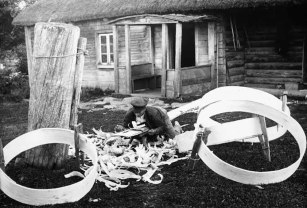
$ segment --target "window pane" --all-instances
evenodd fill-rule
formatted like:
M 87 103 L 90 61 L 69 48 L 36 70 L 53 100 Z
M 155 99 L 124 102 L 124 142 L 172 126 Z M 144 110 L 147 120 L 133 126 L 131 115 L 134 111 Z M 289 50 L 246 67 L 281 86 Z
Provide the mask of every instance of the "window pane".
M 112 53 L 110 56 L 111 61 L 110 59 L 111 63 L 114 63 L 114 55 Z
M 110 51 L 112 54 L 113 50 L 113 45 L 110 45 Z
M 107 52 L 107 48 L 106 45 L 101 45 L 101 53 L 106 53 Z
M 102 36 L 104 35 L 100 36 L 101 40 L 101 44 L 106 44 L 106 36 Z
M 103 54 L 102 56 L 101 54 L 101 59 L 102 63 L 107 63 L 107 55 Z
M 109 36 L 110 40 L 110 43 L 113 43 L 113 35 L 111 35 Z

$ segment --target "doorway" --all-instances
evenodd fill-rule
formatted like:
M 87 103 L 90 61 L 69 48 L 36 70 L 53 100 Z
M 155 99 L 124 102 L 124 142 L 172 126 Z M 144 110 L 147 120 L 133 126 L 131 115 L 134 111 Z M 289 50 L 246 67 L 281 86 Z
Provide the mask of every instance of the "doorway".
M 195 35 L 194 24 L 183 24 L 182 35 L 182 52 L 181 65 L 182 67 L 186 67 L 195 66 Z

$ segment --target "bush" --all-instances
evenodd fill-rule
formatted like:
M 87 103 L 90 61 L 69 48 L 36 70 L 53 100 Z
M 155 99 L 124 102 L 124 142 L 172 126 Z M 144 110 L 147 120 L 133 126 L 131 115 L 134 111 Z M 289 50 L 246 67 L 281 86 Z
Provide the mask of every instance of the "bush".
M 92 99 L 98 98 L 104 96 L 110 95 L 115 91 L 108 88 L 104 90 L 100 88 L 92 88 L 84 87 L 86 88 L 82 88 L 81 93 L 80 100 L 83 101 L 88 101 Z
M 28 76 L 21 73 L 22 72 L 17 72 L 9 70 L 5 70 L 0 73 L 0 93 L 2 101 L 12 101 L 17 102 L 21 101 L 26 98 L 29 98 L 30 90 L 29 85 Z
M 15 49 L 14 49 L 17 56 L 19 60 L 16 71 L 21 72 L 23 74 L 28 75 L 28 70 L 27 59 L 27 55 L 26 46 L 23 44 L 21 44 L 17 46 L 16 45 Z

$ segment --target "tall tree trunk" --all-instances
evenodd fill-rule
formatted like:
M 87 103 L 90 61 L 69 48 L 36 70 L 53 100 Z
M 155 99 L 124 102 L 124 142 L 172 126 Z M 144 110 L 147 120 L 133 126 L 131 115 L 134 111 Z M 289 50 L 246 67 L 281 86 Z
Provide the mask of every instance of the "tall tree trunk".
M 29 131 L 41 128 L 55 127 L 60 128 L 69 128 L 70 117 L 72 102 L 75 74 L 77 47 L 80 31 L 78 27 L 71 25 L 59 23 L 36 23 L 34 33 L 33 56 L 33 63 L 29 79 L 30 83 L 30 96 L 28 120 L 28 129 Z M 51 144 L 37 147 L 26 152 L 26 161 L 32 166 L 53 169 L 61 168 L 68 152 L 68 146 L 63 144 Z

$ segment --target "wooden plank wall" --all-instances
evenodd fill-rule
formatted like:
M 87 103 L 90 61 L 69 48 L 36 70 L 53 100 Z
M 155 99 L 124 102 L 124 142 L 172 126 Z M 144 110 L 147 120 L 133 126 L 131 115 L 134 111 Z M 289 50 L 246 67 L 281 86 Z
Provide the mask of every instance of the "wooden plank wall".
M 197 66 L 209 63 L 208 62 L 208 24 L 206 23 L 197 23 L 199 24 L 195 24 L 195 50 L 196 62 L 196 66 Z
M 216 34 L 217 42 L 217 49 L 216 53 L 217 61 L 218 62 L 216 66 L 218 71 L 218 87 L 225 86 L 227 85 L 227 81 L 226 62 L 226 53 L 225 30 L 225 26 L 224 22 L 217 22 L 216 26 L 217 26 Z
M 166 77 L 167 75 L 166 86 L 166 97 L 173 97 L 175 96 L 174 91 L 175 81 L 174 83 L 175 75 L 175 70 L 167 70 L 167 74 Z
M 155 74 L 161 75 L 162 65 L 162 31 L 162 27 L 161 25 L 157 25 L 153 27 L 154 35 L 154 40 L 155 48 L 154 52 L 155 62 Z
M 108 89 L 114 89 L 114 72 L 113 68 L 97 68 L 96 43 L 97 33 L 112 33 L 113 31 L 111 25 L 108 25 L 102 21 L 96 20 L 98 21 L 86 21 L 75 23 L 74 24 L 79 27 L 81 32 L 80 36 L 87 38 L 87 44 L 86 49 L 88 50 L 88 54 L 85 58 L 83 80 L 82 87 L 99 88 L 104 89 L 110 88 Z
M 85 59 L 83 82 L 82 87 L 96 87 L 104 89 L 114 89 L 114 68 L 98 68 L 97 65 L 96 48 L 97 34 L 102 33 L 112 33 L 112 25 L 109 25 L 102 21 L 96 20 L 98 21 L 89 21 L 79 22 L 74 25 L 80 26 L 81 33 L 81 37 L 84 37 L 88 39 L 87 50 L 89 51 L 89 55 Z M 139 64 L 150 63 L 150 54 L 149 31 L 148 27 L 142 26 L 130 26 L 131 46 L 131 64 L 134 65 Z M 126 62 L 125 57 L 125 33 L 124 26 L 119 26 L 118 31 L 118 37 L 119 43 L 118 47 L 119 55 L 119 61 L 118 65 L 119 69 L 119 93 L 125 93 L 125 88 L 126 84 L 125 77 L 125 66 Z
M 202 95 L 211 90 L 211 64 L 206 64 L 208 65 L 204 65 L 192 67 L 182 68 L 182 94 L 185 95 Z

